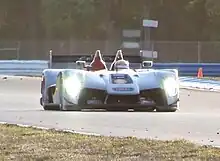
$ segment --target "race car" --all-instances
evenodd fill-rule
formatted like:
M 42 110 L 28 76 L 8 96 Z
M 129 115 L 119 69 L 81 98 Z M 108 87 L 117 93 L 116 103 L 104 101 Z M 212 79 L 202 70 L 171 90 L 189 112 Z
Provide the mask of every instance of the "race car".
M 41 95 L 40 102 L 44 109 L 45 110 L 59 110 L 64 111 L 68 110 L 75 111 L 80 111 L 83 109 L 104 109 L 110 111 L 121 111 L 132 109 L 136 111 L 152 111 L 156 110 L 158 112 L 174 112 L 179 109 L 179 85 L 178 70 L 174 69 L 152 69 L 153 61 L 143 61 L 141 56 L 123 56 L 126 62 L 126 67 L 119 63 L 118 64 L 118 68 L 112 71 L 104 69 L 96 71 L 89 71 L 86 65 L 91 62 L 91 55 L 53 55 L 51 52 L 50 59 L 50 69 L 45 69 L 42 74 L 41 91 Z M 106 55 L 102 57 L 105 62 L 110 64 L 115 57 L 111 55 Z

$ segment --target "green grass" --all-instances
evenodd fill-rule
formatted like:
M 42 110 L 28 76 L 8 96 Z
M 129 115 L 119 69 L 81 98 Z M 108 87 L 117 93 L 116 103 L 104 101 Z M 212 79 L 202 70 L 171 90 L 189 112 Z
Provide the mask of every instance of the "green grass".
M 172 160 L 216 160 L 220 160 L 220 149 L 206 146 L 202 146 L 196 145 L 184 140 L 168 141 L 144 140 L 131 137 L 124 138 L 91 136 L 61 132 L 57 132 L 53 130 L 45 131 L 47 130 L 39 130 L 31 128 L 26 128 L 10 125 L 0 125 L 0 159 L 5 161 L 10 160 L 29 161 L 33 160 L 40 161 L 44 161 L 48 160 L 59 161 L 65 160 L 70 161 L 97 161 L 101 160 L 108 161 L 142 161 L 155 160 L 159 161 Z
M 220 81 L 220 77 L 204 77 L 200 79 L 214 80 Z
M 204 76 L 203 78 L 198 78 L 200 79 L 213 80 L 215 80 L 220 81 L 220 77 L 208 77 Z M 193 78 L 197 78 L 195 75 Z

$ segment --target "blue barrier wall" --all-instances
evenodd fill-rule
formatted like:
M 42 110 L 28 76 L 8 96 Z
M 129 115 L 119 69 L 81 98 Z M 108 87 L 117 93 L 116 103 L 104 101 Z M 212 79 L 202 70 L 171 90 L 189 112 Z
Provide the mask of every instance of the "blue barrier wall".
M 154 69 L 158 69 L 173 68 L 178 69 L 180 77 L 181 76 L 197 76 L 198 69 L 201 67 L 203 70 L 203 75 L 206 76 L 220 76 L 220 63 L 154 63 L 153 66 Z
M 202 64 L 192 63 L 155 63 L 152 68 L 159 69 L 178 69 L 179 71 L 180 80 L 180 84 L 182 88 L 192 88 L 213 90 L 220 90 L 220 81 L 216 81 L 204 79 L 198 79 L 195 77 L 183 77 L 186 76 L 196 76 L 197 74 L 198 68 L 202 67 L 204 72 L 204 76 L 220 76 L 220 63 L 218 64 L 210 64 L 206 63 Z M 41 76 L 43 70 L 48 68 L 48 61 L 40 61 L 36 60 L 30 61 L 22 61 L 14 60 L 10 61 L 10 60 L 5 61 L 0 60 L 0 75 L 25 76 Z
M 11 75 L 41 75 L 42 71 L 47 68 L 48 68 L 48 61 L 33 60 L 29 61 L 7 60 L 6 61 L 2 60 L 0 62 L 0 74 Z M 199 68 L 203 68 L 203 72 L 204 76 L 220 76 L 220 63 L 210 63 L 212 64 L 206 63 L 158 63 L 154 63 L 153 66 L 154 69 L 172 69 L 170 68 L 178 69 L 180 77 L 181 76 L 196 76 Z
M 24 76 L 40 76 L 43 70 L 47 68 L 48 68 L 48 61 L 34 60 L 26 61 L 28 60 L 0 60 L 0 75 L 12 75 L 17 76 L 15 75 Z

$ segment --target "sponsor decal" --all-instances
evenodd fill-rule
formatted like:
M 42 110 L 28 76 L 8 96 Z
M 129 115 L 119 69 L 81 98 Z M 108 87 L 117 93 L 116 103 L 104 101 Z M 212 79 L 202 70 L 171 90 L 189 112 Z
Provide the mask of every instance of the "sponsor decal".
M 124 79 L 117 79 L 113 80 L 114 84 L 126 84 L 128 82 Z
M 129 75 L 125 74 L 113 74 L 111 75 L 112 83 L 115 84 L 131 84 L 132 82 L 132 80 Z
M 116 87 L 112 89 L 115 91 L 133 91 L 135 89 L 128 87 Z
M 126 78 L 126 74 L 112 74 L 112 79 L 125 79 Z

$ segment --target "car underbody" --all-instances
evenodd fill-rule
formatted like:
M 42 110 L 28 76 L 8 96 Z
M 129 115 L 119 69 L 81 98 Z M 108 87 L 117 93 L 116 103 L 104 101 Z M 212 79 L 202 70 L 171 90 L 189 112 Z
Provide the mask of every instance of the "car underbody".
M 125 111 L 131 109 L 135 110 L 136 111 L 154 111 L 155 109 L 160 112 L 170 112 L 176 111 L 178 100 L 171 105 L 168 105 L 167 102 L 165 92 L 163 89 L 159 88 L 150 89 L 141 91 L 139 95 L 110 95 L 105 92 L 107 91 L 101 90 L 88 88 L 84 88 L 80 93 L 80 96 L 79 96 L 77 108 L 74 104 L 66 98 L 64 97 L 66 109 L 68 110 L 72 110 L 93 109 L 104 109 L 108 111 Z M 54 88 L 49 88 L 47 92 L 48 96 L 48 102 L 49 104 L 53 104 L 52 95 L 54 91 Z
M 107 94 L 104 90 L 100 90 L 94 89 L 85 88 L 81 93 L 79 101 L 79 106 L 87 108 L 93 108 L 91 109 L 98 108 L 103 108 L 109 110 L 123 110 L 132 109 L 140 111 L 153 111 L 154 109 L 158 109 L 158 111 L 163 111 L 162 109 L 166 108 L 171 110 L 173 107 L 177 106 L 177 102 L 169 106 L 167 103 L 166 98 L 165 92 L 163 89 L 159 88 L 152 89 L 146 90 L 141 91 L 139 95 L 111 95 Z M 161 109 L 159 109 L 161 106 L 163 108 Z
M 108 94 L 103 90 L 101 90 L 93 89 L 86 88 L 82 90 L 80 96 L 81 99 L 80 100 L 79 105 L 89 105 L 88 102 L 88 101 L 95 100 L 99 100 L 101 104 L 127 104 L 131 105 L 140 104 L 144 104 L 144 102 L 148 103 L 149 105 L 149 102 L 154 102 L 154 104 L 160 105 L 160 106 L 165 104 L 164 100 L 165 95 L 163 90 L 159 88 L 141 91 L 139 95 L 116 95 Z

